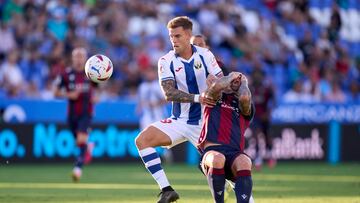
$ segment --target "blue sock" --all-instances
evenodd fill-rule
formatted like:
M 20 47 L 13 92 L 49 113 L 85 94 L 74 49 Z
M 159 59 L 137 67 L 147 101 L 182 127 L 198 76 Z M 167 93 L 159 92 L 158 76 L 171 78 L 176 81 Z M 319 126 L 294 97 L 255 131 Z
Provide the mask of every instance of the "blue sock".
M 237 173 L 235 185 L 235 191 L 238 203 L 248 203 L 252 192 L 252 182 L 251 171 L 249 170 L 239 170 L 241 171 L 237 171 Z
M 140 152 L 139 153 L 139 154 L 143 161 L 145 166 L 151 174 L 156 182 L 157 182 L 161 190 L 168 190 L 168 189 L 172 190 L 170 186 L 169 182 L 161 165 L 161 160 L 158 154 L 154 148 L 150 147 L 138 151 Z
M 77 158 L 76 159 L 75 166 L 81 168 L 82 168 L 82 167 L 84 163 L 85 154 L 87 149 L 87 144 L 80 144 L 79 146 L 79 150 L 80 152 Z
M 208 171 L 207 178 L 210 189 L 214 199 L 216 203 L 223 203 L 224 201 L 224 194 L 225 176 L 224 170 L 223 168 L 219 169 L 215 168 L 209 168 Z

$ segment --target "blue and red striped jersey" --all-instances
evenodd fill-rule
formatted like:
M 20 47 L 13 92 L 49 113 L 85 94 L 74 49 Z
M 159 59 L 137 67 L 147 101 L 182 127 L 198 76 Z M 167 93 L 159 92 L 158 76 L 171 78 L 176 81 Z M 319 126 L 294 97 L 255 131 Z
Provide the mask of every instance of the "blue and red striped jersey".
M 75 90 L 80 91 L 79 97 L 75 100 L 69 100 L 68 107 L 68 116 L 92 116 L 93 110 L 93 105 L 92 98 L 94 89 L 97 85 L 88 79 L 83 71 L 79 72 L 69 68 L 65 72 L 60 78 L 57 84 L 58 88 L 65 88 L 66 92 Z
M 234 93 L 230 94 L 223 93 L 221 98 L 214 107 L 205 107 L 204 114 L 204 120 L 202 129 L 198 143 L 201 151 L 202 149 L 202 144 L 204 141 L 231 146 L 233 148 L 243 151 L 245 143 L 244 135 L 245 131 L 249 126 L 249 124 L 255 113 L 254 105 L 252 103 L 251 109 L 251 113 L 249 116 L 245 116 L 240 113 L 239 102 L 238 97 Z

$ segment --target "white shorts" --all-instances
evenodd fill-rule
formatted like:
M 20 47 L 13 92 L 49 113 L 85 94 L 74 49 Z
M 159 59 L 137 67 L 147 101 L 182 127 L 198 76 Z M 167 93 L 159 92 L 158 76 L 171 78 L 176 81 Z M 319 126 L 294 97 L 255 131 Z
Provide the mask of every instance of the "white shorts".
M 179 144 L 183 142 L 187 141 L 191 142 L 196 148 L 201 131 L 201 125 L 190 125 L 185 122 L 187 121 L 181 120 L 175 120 L 170 118 L 159 121 L 158 121 L 152 124 L 151 125 L 157 128 L 169 136 L 172 142 L 172 144 L 165 147 L 170 148 Z

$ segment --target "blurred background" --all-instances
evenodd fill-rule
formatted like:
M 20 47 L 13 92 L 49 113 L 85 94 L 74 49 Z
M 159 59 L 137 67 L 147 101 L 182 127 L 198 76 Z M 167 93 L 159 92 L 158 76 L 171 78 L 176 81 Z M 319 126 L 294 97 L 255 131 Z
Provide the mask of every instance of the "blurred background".
M 358 147 L 360 140 L 360 4 L 358 0 L 250 0 L 160 0 L 156 1 L 126 0 L 101 1 L 91 0 L 5 0 L 0 2 L 0 110 L 0 160 L 14 162 L 55 162 L 72 160 L 75 152 L 75 142 L 66 125 L 66 101 L 54 97 L 53 84 L 57 75 L 62 74 L 71 61 L 71 49 L 82 46 L 87 49 L 90 55 L 100 53 L 108 56 L 114 64 L 114 73 L 110 80 L 100 85 L 100 101 L 96 106 L 92 131 L 90 139 L 95 143 L 94 154 L 95 160 L 120 162 L 138 160 L 138 154 L 133 141 L 139 131 L 138 88 L 144 78 L 146 69 L 156 68 L 158 58 L 172 49 L 165 24 L 174 16 L 187 15 L 194 21 L 193 33 L 206 35 L 211 50 L 229 71 L 241 71 L 249 77 L 254 92 L 254 99 L 258 106 L 261 121 L 267 122 L 268 135 L 253 128 L 247 132 L 248 141 L 247 152 L 254 158 L 259 154 L 279 160 L 318 160 L 335 164 L 344 161 L 360 161 L 360 151 Z M 195 164 L 198 157 L 195 149 L 187 145 L 182 145 L 174 150 L 174 161 Z
M 140 160 L 134 140 L 142 128 L 145 109 L 151 110 L 151 101 L 160 99 L 155 94 L 149 95 L 140 92 L 150 93 L 142 84 L 156 79 L 157 59 L 172 49 L 166 27 L 168 20 L 179 15 L 188 15 L 194 23 L 193 34 L 203 34 L 206 38 L 211 50 L 228 71 L 239 71 L 247 74 L 257 111 L 255 119 L 246 133 L 246 153 L 252 157 L 255 169 L 253 173 L 254 185 L 253 194 L 257 203 L 328 203 L 343 202 L 360 203 L 360 189 L 360 4 L 358 0 L 123 0 L 1 0 L 0 8 L 0 202 L 155 202 L 158 188 Z M 109 57 L 114 65 L 114 72 L 110 80 L 99 85 L 99 101 L 95 107 L 90 142 L 94 143 L 93 164 L 85 168 L 82 182 L 74 185 L 69 177 L 75 157 L 79 152 L 75 140 L 67 124 L 67 101 L 54 96 L 55 78 L 71 65 L 71 53 L 73 48 L 84 46 L 90 54 L 103 54 Z M 159 148 L 168 177 L 181 196 L 180 202 L 208 203 L 211 196 L 205 179 L 196 167 L 199 157 L 197 150 L 187 142 L 167 151 Z M 230 194 L 230 202 L 235 202 L 234 194 Z M 170 111 L 169 104 L 165 106 L 167 116 Z

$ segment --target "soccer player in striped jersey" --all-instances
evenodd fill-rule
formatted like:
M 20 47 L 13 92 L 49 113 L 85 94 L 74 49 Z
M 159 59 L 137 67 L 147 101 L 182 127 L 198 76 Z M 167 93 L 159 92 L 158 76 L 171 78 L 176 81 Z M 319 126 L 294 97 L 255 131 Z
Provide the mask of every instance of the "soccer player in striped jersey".
M 73 134 L 76 138 L 76 143 L 79 148 L 79 154 L 76 159 L 72 174 L 73 181 L 77 182 L 81 179 L 83 165 L 90 162 L 93 145 L 92 143 L 88 143 L 88 132 L 92 117 L 94 101 L 97 100 L 95 96 L 96 84 L 90 81 L 84 73 L 84 68 L 87 58 L 87 51 L 83 48 L 75 48 L 72 53 L 72 67 L 68 67 L 63 75 L 59 76 L 56 80 L 55 96 L 60 97 L 64 97 L 68 99 L 68 124 Z
M 192 35 L 192 22 L 187 16 L 181 16 L 170 20 L 167 26 L 169 33 L 170 40 L 174 49 L 159 59 L 158 64 L 158 69 L 159 81 L 165 96 L 166 100 L 172 102 L 172 117 L 153 123 L 139 134 L 135 142 L 145 166 L 158 184 L 161 190 L 160 198 L 157 203 L 163 203 L 176 201 L 180 197 L 175 190 L 171 187 L 169 182 L 161 165 L 160 159 L 154 147 L 163 146 L 170 148 L 185 141 L 190 141 L 195 147 L 201 131 L 202 117 L 202 104 L 209 102 L 205 97 L 201 95 L 207 88 L 206 80 L 209 75 L 220 77 L 224 76 L 213 54 L 207 49 L 193 45 L 189 42 Z
M 204 96 L 213 101 L 213 106 L 206 106 L 204 113 L 204 121 L 198 147 L 202 154 L 201 166 L 204 173 L 207 177 L 208 183 L 215 202 L 220 203 L 224 202 L 224 185 L 226 179 L 235 182 L 235 192 L 238 203 L 249 203 L 252 191 L 251 165 L 252 166 L 251 160 L 244 152 L 244 146 L 245 142 L 244 133 L 254 115 L 255 110 L 251 100 L 251 93 L 249 89 L 246 76 L 238 72 L 234 72 L 217 80 L 209 87 Z
M 203 35 L 199 34 L 191 37 L 191 44 L 209 49 L 207 38 Z M 225 184 L 225 190 L 224 195 L 225 203 L 229 196 L 229 192 L 236 188 L 235 187 L 234 183 L 230 180 L 227 180 Z M 226 77 L 229 73 L 229 72 L 225 66 L 219 58 L 217 58 L 217 62 L 222 70 L 223 73 Z M 208 77 L 207 80 L 207 84 L 210 85 L 213 83 L 216 78 L 214 77 Z M 254 200 L 252 196 L 250 198 L 250 202 L 254 202 Z

